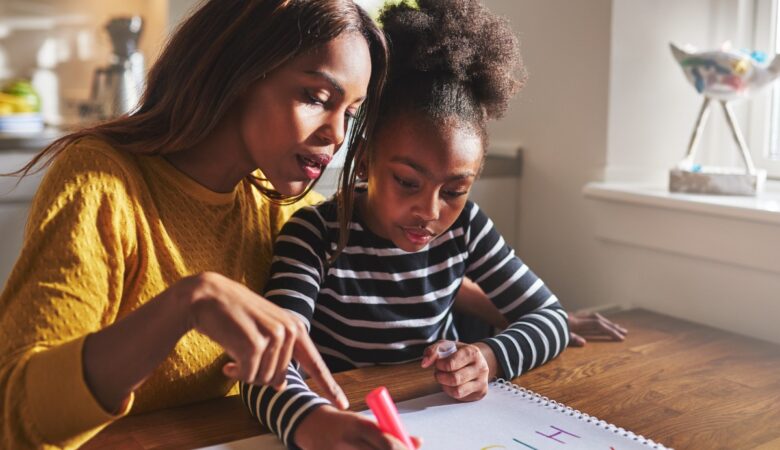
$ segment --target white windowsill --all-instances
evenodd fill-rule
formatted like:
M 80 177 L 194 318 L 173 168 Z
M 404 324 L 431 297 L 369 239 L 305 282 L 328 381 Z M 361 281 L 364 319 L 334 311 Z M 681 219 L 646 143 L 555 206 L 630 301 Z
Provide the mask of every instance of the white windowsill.
M 663 208 L 751 221 L 763 222 L 780 225 L 780 182 L 770 180 L 766 185 L 764 191 L 756 197 L 705 195 L 670 193 L 666 186 L 648 185 L 633 183 L 607 182 L 590 182 L 583 189 L 583 193 L 589 198 Z
M 780 182 L 768 183 L 764 192 L 759 197 L 716 196 L 669 193 L 665 187 L 635 183 L 593 182 L 583 188 L 584 195 L 592 201 L 594 233 L 596 238 L 604 243 L 667 253 L 765 272 L 780 273 L 780 259 L 777 252 L 780 247 Z

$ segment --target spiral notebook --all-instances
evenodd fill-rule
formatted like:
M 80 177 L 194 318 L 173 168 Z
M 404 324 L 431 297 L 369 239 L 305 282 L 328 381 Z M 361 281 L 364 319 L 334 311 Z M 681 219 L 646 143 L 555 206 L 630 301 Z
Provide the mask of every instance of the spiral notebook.
M 502 380 L 490 383 L 488 394 L 477 402 L 459 403 L 442 392 L 398 403 L 397 407 L 402 420 L 409 434 L 424 438 L 423 450 L 569 450 L 629 450 L 668 449 L 662 445 L 644 437 L 564 405 L 526 389 Z M 211 450 L 278 449 L 285 448 L 271 434 L 207 448 Z M 371 416 L 370 411 L 363 411 L 366 415 Z

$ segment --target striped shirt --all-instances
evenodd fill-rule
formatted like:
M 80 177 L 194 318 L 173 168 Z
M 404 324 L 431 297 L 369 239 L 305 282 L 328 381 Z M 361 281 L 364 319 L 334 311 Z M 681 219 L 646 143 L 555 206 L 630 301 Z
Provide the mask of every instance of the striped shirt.
M 453 302 L 464 276 L 468 276 L 481 287 L 511 325 L 501 333 L 484 341 L 495 353 L 504 377 L 511 379 L 554 358 L 569 344 L 567 316 L 556 298 L 539 278 L 517 257 L 476 204 L 469 201 L 453 226 L 420 251 L 409 253 L 371 232 L 355 212 L 346 248 L 331 266 L 326 266 L 338 239 L 337 206 L 333 199 L 314 207 L 301 208 L 285 225 L 276 243 L 270 278 L 266 286 L 265 298 L 293 312 L 304 322 L 329 368 L 335 372 L 368 365 L 402 363 L 420 359 L 426 347 L 441 339 L 458 340 L 452 317 Z M 292 446 L 290 438 L 305 415 L 326 401 L 309 390 L 298 371 L 291 365 L 287 375 L 288 387 L 280 393 L 269 386 L 241 385 L 242 398 L 252 413 L 287 445 Z

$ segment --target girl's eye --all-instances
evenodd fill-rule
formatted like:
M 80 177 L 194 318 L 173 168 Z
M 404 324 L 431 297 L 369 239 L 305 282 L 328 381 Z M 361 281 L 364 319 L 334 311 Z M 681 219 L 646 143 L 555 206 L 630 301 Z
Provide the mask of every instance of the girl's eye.
M 395 180 L 400 186 L 404 188 L 411 189 L 415 188 L 418 186 L 413 182 L 409 181 L 399 177 L 397 175 L 393 175 L 393 176 Z
M 457 198 L 465 195 L 469 192 L 467 191 L 442 191 L 442 192 L 446 197 L 453 198 Z

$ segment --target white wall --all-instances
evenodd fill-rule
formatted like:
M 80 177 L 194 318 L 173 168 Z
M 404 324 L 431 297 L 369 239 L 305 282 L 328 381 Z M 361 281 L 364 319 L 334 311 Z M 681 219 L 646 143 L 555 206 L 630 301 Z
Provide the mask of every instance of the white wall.
M 713 235 L 712 230 L 721 228 L 771 243 L 769 226 L 760 235 L 752 234 L 755 224 L 723 223 L 727 219 L 709 218 L 664 209 L 644 210 L 646 221 L 636 226 L 624 218 L 641 211 L 584 198 L 581 190 L 587 181 L 612 179 L 664 181 L 666 170 L 683 156 L 700 101 L 671 57 L 667 42 L 691 43 L 703 47 L 718 45 L 731 30 L 722 23 L 723 11 L 738 11 L 747 3 L 741 0 L 607 0 L 580 2 L 561 0 L 483 0 L 493 10 L 509 17 L 520 36 L 530 78 L 507 118 L 493 127 L 493 139 L 522 141 L 526 150 L 519 202 L 518 254 L 547 282 L 569 309 L 614 304 L 633 305 L 742 333 L 780 342 L 773 319 L 780 316 L 780 277 L 778 273 L 726 263 L 698 257 L 670 250 L 603 238 L 610 227 L 641 226 L 641 233 L 657 233 L 653 224 L 675 221 L 683 235 L 708 240 L 705 244 L 719 249 L 719 242 L 733 238 L 731 233 Z M 613 208 L 621 212 L 607 215 Z
M 780 227 L 747 220 L 735 220 L 666 209 L 622 206 L 610 225 L 604 218 L 615 206 L 587 201 L 605 222 L 597 224 L 597 233 L 606 239 L 597 249 L 605 271 L 612 274 L 614 281 L 603 289 L 604 297 L 612 301 L 624 300 L 646 308 L 780 343 L 780 333 L 773 320 L 780 315 L 780 273 L 756 264 L 749 268 L 737 263 L 747 247 L 775 245 Z M 702 48 L 716 48 L 723 40 L 731 40 L 736 48 L 750 47 L 750 32 L 733 25 L 739 15 L 750 14 L 748 2 L 737 0 L 658 0 L 650 2 L 641 0 L 614 0 L 613 5 L 608 158 L 607 179 L 665 181 L 668 169 L 683 157 L 702 98 L 684 80 L 668 49 L 669 40 L 681 44 L 690 43 Z M 734 163 L 737 154 L 718 109 L 713 109 L 707 137 L 700 146 L 704 162 Z M 634 231 L 641 230 L 643 237 L 618 243 L 613 239 L 630 221 L 641 216 L 643 220 L 633 223 Z M 744 131 L 749 134 L 748 102 L 737 106 Z M 698 242 L 709 249 L 705 251 L 688 251 L 686 242 Z M 652 244 L 681 238 L 687 240 L 671 246 Z M 705 255 L 714 252 L 719 253 L 716 262 Z M 665 225 L 675 223 L 673 230 Z
M 611 0 L 572 1 L 568 0 L 483 0 L 491 10 L 507 17 L 520 37 L 523 55 L 529 76 L 528 83 L 511 107 L 507 117 L 492 127 L 492 140 L 522 142 L 525 150 L 519 200 L 518 253 L 532 269 L 547 282 L 566 306 L 572 309 L 600 305 L 607 301 L 603 293 L 608 280 L 601 280 L 598 243 L 592 238 L 590 211 L 581 194 L 582 185 L 600 176 L 606 161 L 607 135 L 607 114 L 609 86 Z

